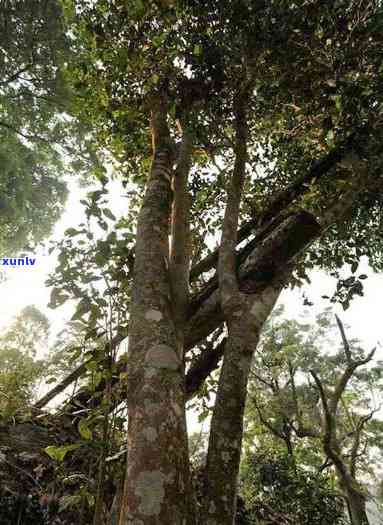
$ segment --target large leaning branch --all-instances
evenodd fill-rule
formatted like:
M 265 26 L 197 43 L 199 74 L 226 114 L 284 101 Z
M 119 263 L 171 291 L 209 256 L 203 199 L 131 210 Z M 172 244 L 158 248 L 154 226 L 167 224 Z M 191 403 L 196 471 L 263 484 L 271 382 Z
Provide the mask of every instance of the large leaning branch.
M 345 139 L 345 141 L 321 159 L 314 161 L 308 171 L 302 175 L 285 189 L 278 193 L 260 217 L 256 217 L 251 220 L 246 222 L 239 228 L 237 236 L 237 243 L 244 242 L 253 232 L 257 235 L 264 229 L 269 232 L 269 226 L 274 227 L 274 223 L 283 209 L 289 205 L 306 191 L 309 184 L 314 180 L 318 180 L 325 176 L 340 162 L 351 152 L 362 136 L 366 134 L 366 128 L 362 127 Z M 190 273 L 190 280 L 192 281 L 198 278 L 199 275 L 210 270 L 216 266 L 218 259 L 218 249 L 207 256 L 193 267 Z

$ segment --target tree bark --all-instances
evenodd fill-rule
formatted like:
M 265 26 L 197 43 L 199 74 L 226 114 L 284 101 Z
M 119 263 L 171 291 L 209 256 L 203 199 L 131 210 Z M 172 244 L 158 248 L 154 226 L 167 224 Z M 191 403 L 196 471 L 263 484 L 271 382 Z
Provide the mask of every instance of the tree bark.
M 345 489 L 345 492 L 351 516 L 352 525 L 369 525 L 369 522 L 366 511 L 366 499 L 364 495 L 358 490 L 356 490 L 351 487 Z
M 153 160 L 143 204 L 138 218 L 136 252 L 129 333 L 128 368 L 128 443 L 127 468 L 122 507 L 119 525 L 176 525 L 193 524 L 194 516 L 190 509 L 190 495 L 187 490 L 190 485 L 187 444 L 183 358 L 183 349 L 179 342 L 171 308 L 171 292 L 168 268 L 169 262 L 169 250 L 168 239 L 171 204 L 172 148 L 166 121 L 166 109 L 160 104 L 153 113 L 151 121 L 154 150 Z
M 246 173 L 247 145 L 247 125 L 246 121 L 247 97 L 245 92 L 240 92 L 234 103 L 235 122 L 236 130 L 235 161 L 232 178 L 229 186 L 218 265 L 220 302 L 227 326 L 228 336 L 215 404 L 211 423 L 205 477 L 205 489 L 203 511 L 203 521 L 208 525 L 233 525 L 236 511 L 237 481 L 241 452 L 243 429 L 243 418 L 247 392 L 247 383 L 253 354 L 257 345 L 262 327 L 273 307 L 283 285 L 281 281 L 265 287 L 263 279 L 264 268 L 252 269 L 251 273 L 246 273 L 246 289 L 249 290 L 249 282 L 258 289 L 251 289 L 251 295 L 246 295 L 238 285 L 235 249 L 237 241 L 237 234 L 239 210 Z M 268 277 L 273 273 L 274 257 L 270 258 L 266 257 L 265 266 Z M 261 245 L 257 251 L 263 252 Z M 272 242 L 273 247 L 279 245 Z
M 257 345 L 263 324 L 272 310 L 281 290 L 282 285 L 267 288 L 252 305 L 251 309 L 241 308 L 235 311 L 233 323 L 228 322 L 229 337 L 226 346 L 210 430 L 209 444 L 206 468 L 206 478 L 204 512 L 205 524 L 210 525 L 233 525 L 236 509 L 237 481 L 241 452 L 243 429 L 243 420 L 247 391 L 247 384 L 253 355 Z

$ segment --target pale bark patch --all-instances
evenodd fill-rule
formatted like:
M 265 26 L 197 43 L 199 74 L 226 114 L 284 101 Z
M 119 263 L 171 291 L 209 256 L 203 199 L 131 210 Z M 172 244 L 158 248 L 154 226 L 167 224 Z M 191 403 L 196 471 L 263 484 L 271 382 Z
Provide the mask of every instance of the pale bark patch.
M 216 511 L 216 507 L 213 501 L 211 501 L 209 507 L 209 512 L 210 514 L 214 514 Z
M 224 463 L 228 463 L 230 460 L 230 454 L 226 451 L 222 453 L 222 458 Z
M 137 485 L 135 491 L 135 495 L 140 499 L 139 512 L 144 515 L 149 516 L 157 515 L 160 513 L 165 494 L 164 483 L 166 479 L 165 475 L 159 471 L 145 471 L 140 473 L 137 479 Z
M 153 442 L 158 438 L 158 434 L 155 428 L 151 427 L 150 427 L 143 429 L 143 432 L 145 439 L 151 442 Z
M 162 313 L 158 310 L 152 309 L 146 312 L 145 317 L 148 321 L 159 322 L 163 317 Z
M 269 307 L 267 303 L 262 300 L 263 298 L 259 301 L 255 301 L 250 311 L 251 315 L 255 318 L 258 324 L 263 324 L 264 320 L 267 315 L 268 314 L 265 313 L 269 311 Z
M 181 416 L 183 412 L 181 407 L 176 403 L 172 402 L 172 408 L 177 417 L 179 417 Z
M 158 413 L 159 410 L 161 410 L 161 405 L 153 402 L 148 399 L 145 399 L 144 402 L 144 408 L 146 413 L 149 417 L 154 416 Z
M 178 370 L 181 364 L 180 360 L 173 348 L 164 344 L 160 344 L 150 348 L 146 355 L 145 359 L 146 365 L 156 368 L 162 368 L 172 370 Z
M 149 380 L 156 376 L 158 372 L 155 369 L 151 368 L 146 368 L 145 371 L 144 376 L 145 374 L 145 379 L 149 379 Z

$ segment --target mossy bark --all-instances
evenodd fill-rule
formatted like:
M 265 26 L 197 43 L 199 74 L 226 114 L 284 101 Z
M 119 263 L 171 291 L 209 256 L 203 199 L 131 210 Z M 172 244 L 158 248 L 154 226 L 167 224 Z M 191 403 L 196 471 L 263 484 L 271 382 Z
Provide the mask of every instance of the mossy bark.
M 272 310 L 281 290 L 281 284 L 267 289 L 255 300 L 244 301 L 240 307 L 234 310 L 227 322 L 229 335 L 226 345 L 215 405 L 211 425 L 206 470 L 204 509 L 202 522 L 208 525 L 233 525 L 236 511 L 237 483 L 241 452 L 244 412 L 247 394 L 247 384 L 253 356 L 259 339 L 260 332 L 265 321 Z
M 138 220 L 133 292 L 130 313 L 128 364 L 128 445 L 127 468 L 119 525 L 193 525 L 194 513 L 190 508 L 190 490 L 185 409 L 183 349 L 178 338 L 171 307 L 171 294 L 168 269 L 169 263 L 169 250 L 168 239 L 172 192 L 171 188 L 172 166 L 171 147 L 164 114 L 159 113 L 152 118 L 154 156 L 144 199 Z

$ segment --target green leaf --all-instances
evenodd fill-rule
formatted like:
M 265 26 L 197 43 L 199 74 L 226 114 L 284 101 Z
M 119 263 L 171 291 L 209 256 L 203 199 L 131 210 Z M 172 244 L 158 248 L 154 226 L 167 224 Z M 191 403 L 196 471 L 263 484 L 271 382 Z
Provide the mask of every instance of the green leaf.
M 67 453 L 77 449 L 82 445 L 78 443 L 79 444 L 74 444 L 63 446 L 49 446 L 44 449 L 44 450 L 51 458 L 60 462 L 62 462 L 64 459 Z
M 202 53 L 202 49 L 201 45 L 196 44 L 194 47 L 193 52 L 194 55 L 196 56 L 200 56 Z
M 331 128 L 331 130 L 329 130 L 326 136 L 326 141 L 328 145 L 332 146 L 334 143 L 334 132 Z
M 339 113 L 342 111 L 342 99 L 340 95 L 336 95 L 334 98 L 336 107 Z
M 87 491 L 86 496 L 89 507 L 93 507 L 95 504 L 95 499 L 94 495 Z
M 77 306 L 75 314 L 72 316 L 71 320 L 73 321 L 81 319 L 83 315 L 90 311 L 91 307 L 91 304 L 88 298 L 85 298 L 81 300 Z
M 74 228 L 70 228 L 66 230 L 65 231 L 65 235 L 71 237 L 73 237 L 82 233 L 81 231 L 77 230 Z
M 111 220 L 115 221 L 116 219 L 116 218 L 112 212 L 107 208 L 106 207 L 103 211 L 104 215 Z
M 78 428 L 79 432 L 82 438 L 86 440 L 91 440 L 92 438 L 92 432 L 88 425 L 88 423 L 86 419 L 82 419 L 79 421 Z
M 69 297 L 69 296 L 63 293 L 61 289 L 57 288 L 53 288 L 51 292 L 50 301 L 48 306 L 53 309 L 63 304 Z

